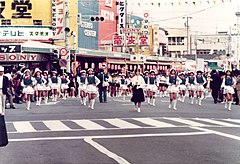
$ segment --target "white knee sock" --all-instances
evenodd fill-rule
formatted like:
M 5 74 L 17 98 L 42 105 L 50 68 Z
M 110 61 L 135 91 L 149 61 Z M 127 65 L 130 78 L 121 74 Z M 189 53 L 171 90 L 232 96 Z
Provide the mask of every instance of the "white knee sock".
M 92 99 L 94 100 L 90 100 L 92 101 L 91 105 L 91 109 L 94 109 L 95 99 Z
M 231 110 L 232 102 L 232 101 L 227 102 L 229 103 L 228 108 L 228 110 Z
M 173 100 L 173 109 L 176 110 L 177 108 L 176 109 L 177 100 Z

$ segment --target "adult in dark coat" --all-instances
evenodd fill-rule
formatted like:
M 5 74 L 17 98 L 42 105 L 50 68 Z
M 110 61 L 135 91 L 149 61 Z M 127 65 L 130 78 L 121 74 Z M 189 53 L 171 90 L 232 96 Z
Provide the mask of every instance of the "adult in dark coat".
M 99 100 L 101 104 L 104 100 L 105 104 L 107 101 L 107 86 L 109 85 L 108 81 L 109 77 L 108 76 L 107 69 L 105 69 L 99 73 L 98 76 L 97 76 L 100 81 L 99 86 L 98 84 L 99 92 Z
M 8 77 L 4 76 L 4 67 L 0 66 L 0 147 L 5 146 L 8 144 L 8 139 L 6 127 L 4 116 L 5 114 L 5 106 L 6 96 L 10 90 L 9 87 L 10 83 Z
M 214 100 L 215 105 L 217 103 L 218 95 L 220 90 L 221 84 L 221 78 L 219 74 L 216 70 L 212 70 L 211 75 L 210 84 L 210 88 L 212 91 L 212 96 Z

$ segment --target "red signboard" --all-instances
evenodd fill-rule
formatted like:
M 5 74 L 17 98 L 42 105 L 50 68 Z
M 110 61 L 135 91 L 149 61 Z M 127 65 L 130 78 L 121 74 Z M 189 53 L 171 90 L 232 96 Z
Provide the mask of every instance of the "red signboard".
M 113 36 L 113 46 L 123 46 L 123 36 Z
M 112 0 L 110 4 L 109 0 L 102 0 L 100 1 L 99 2 L 99 15 L 103 16 L 106 19 L 102 22 L 99 22 L 99 31 L 98 35 L 99 41 L 98 39 L 99 47 L 100 48 L 105 46 L 107 45 L 101 45 L 101 43 L 105 43 L 112 44 L 113 40 L 113 36 L 117 33 L 117 23 L 116 19 L 117 13 L 117 0 Z
M 136 37 L 134 36 L 126 36 L 127 45 L 129 46 L 133 46 L 136 45 Z

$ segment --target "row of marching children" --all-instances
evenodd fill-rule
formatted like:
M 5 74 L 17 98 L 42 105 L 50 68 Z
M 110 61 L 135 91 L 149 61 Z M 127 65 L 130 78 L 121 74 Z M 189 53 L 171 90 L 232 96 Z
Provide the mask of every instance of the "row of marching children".
M 42 100 L 44 100 L 45 105 L 48 101 L 48 97 L 52 97 L 52 101 L 55 102 L 57 101 L 58 97 L 63 96 L 61 97 L 65 100 L 66 99 L 68 95 L 68 90 L 70 86 L 72 90 L 76 90 L 76 86 L 73 86 L 69 85 L 71 81 L 70 82 L 69 78 L 66 73 L 63 73 L 61 77 L 56 71 L 52 71 L 50 75 L 49 75 L 47 71 L 42 72 L 40 69 L 36 68 L 33 74 L 31 76 L 31 71 L 28 69 L 25 70 L 22 79 L 21 84 L 23 88 L 22 93 L 24 94 L 24 98 L 26 102 L 26 109 L 30 111 L 31 101 L 31 97 L 34 93 L 35 94 L 36 100 L 36 104 L 37 106 L 41 105 Z M 89 108 L 94 109 L 95 99 L 96 96 L 98 92 L 97 86 L 100 82 L 100 81 L 93 73 L 93 69 L 88 69 L 88 73 L 87 75 L 85 70 L 81 71 L 81 76 L 77 76 L 77 82 L 79 85 L 78 89 L 81 99 L 81 103 L 86 106 L 87 98 L 88 96 L 89 104 Z
M 26 102 L 26 109 L 30 111 L 31 101 L 31 96 L 35 94 L 36 102 L 37 106 L 41 105 L 42 100 L 44 100 L 44 103 L 47 104 L 50 90 L 51 92 L 52 101 L 57 101 L 58 95 L 60 90 L 62 91 L 63 97 L 65 100 L 68 87 L 68 85 L 70 82 L 66 74 L 64 74 L 60 77 L 58 76 L 56 71 L 52 71 L 50 76 L 47 71 L 42 72 L 40 69 L 36 68 L 33 74 L 30 73 L 32 72 L 28 69 L 25 70 L 23 75 L 22 78 L 21 85 L 23 88 L 22 93 L 24 94 L 24 98 Z

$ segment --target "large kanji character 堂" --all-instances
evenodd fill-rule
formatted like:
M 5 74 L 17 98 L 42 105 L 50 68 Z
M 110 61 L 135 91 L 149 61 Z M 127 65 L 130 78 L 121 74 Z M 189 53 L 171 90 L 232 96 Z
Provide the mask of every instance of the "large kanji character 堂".
M 32 10 L 32 3 L 30 3 L 30 0 L 13 0 L 11 9 L 14 10 L 16 10 L 16 13 L 13 13 L 12 18 L 32 18 L 31 13 L 28 13 L 28 10 Z

